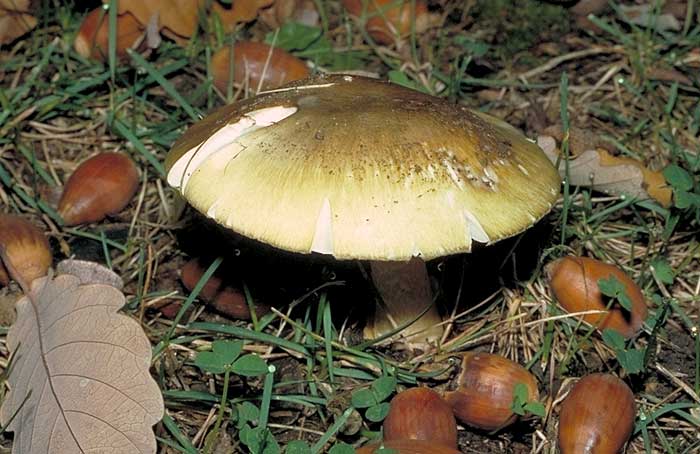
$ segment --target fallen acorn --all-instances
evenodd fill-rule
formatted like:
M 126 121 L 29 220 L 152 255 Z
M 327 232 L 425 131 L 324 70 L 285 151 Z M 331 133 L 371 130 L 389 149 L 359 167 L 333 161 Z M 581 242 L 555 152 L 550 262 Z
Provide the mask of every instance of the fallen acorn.
M 240 84 L 248 83 L 251 90 L 257 91 L 259 87 L 263 89 L 271 89 L 308 76 L 309 70 L 305 63 L 300 59 L 279 48 L 275 48 L 264 43 L 247 41 L 234 43 L 233 47 L 224 47 L 213 54 L 211 62 L 214 84 L 221 92 L 226 93 L 229 83 Z M 231 64 L 231 55 L 233 55 L 233 64 Z
M 444 398 L 450 404 L 457 419 L 463 423 L 483 430 L 492 431 L 501 429 L 513 423 L 518 419 L 518 415 L 513 412 L 512 408 L 515 397 L 515 387 L 519 384 L 525 385 L 527 392 L 527 402 L 538 401 L 539 397 L 536 378 L 522 366 L 500 355 L 486 353 L 466 352 L 463 357 L 460 374 L 458 378 L 455 390 L 445 393 Z
M 307 25 L 312 27 L 318 24 L 320 17 L 313 0 L 276 0 L 273 4 L 260 12 L 259 17 L 266 25 L 272 29 L 276 29 L 289 22 Z
M 613 329 L 628 339 L 638 332 L 647 316 L 647 309 L 645 299 L 640 289 L 632 279 L 623 271 L 617 267 L 591 258 L 584 257 L 566 256 L 548 264 L 545 268 L 549 285 L 555 297 L 559 303 L 566 311 L 571 313 L 595 310 L 604 311 L 602 313 L 583 314 L 580 318 L 600 330 Z M 632 304 L 631 311 L 628 311 L 615 302 L 611 307 L 599 288 L 599 280 L 608 279 L 612 276 L 622 284 Z
M 74 42 L 74 48 L 82 57 L 106 61 L 108 56 L 109 25 L 106 11 L 102 8 L 96 8 L 87 14 L 82 22 Z M 123 58 L 127 56 L 126 50 L 136 45 L 142 40 L 145 28 L 129 13 L 117 15 L 116 34 L 116 53 L 118 57 Z
M 366 17 L 365 29 L 372 38 L 379 43 L 389 45 L 410 34 L 413 26 L 416 33 L 420 33 L 429 28 L 430 18 L 426 4 L 423 0 L 407 1 L 385 0 L 343 0 L 342 4 L 349 13 L 357 17 Z
M 425 387 L 417 387 L 405 390 L 395 396 L 390 403 L 390 409 L 383 422 L 383 434 L 385 442 L 397 440 L 419 440 L 430 441 L 435 444 L 457 449 L 457 427 L 452 408 L 437 392 Z
M 40 229 L 22 217 L 3 213 L 0 217 L 0 273 L 0 284 L 8 285 L 10 278 L 14 279 L 26 290 L 33 280 L 46 275 L 52 263 L 52 256 L 47 238 Z
M 251 312 L 244 295 L 238 290 L 230 286 L 225 285 L 221 277 L 215 273 L 209 279 L 204 285 L 198 296 L 223 315 L 234 319 L 247 320 L 251 320 Z M 192 291 L 203 275 L 206 270 L 202 265 L 199 260 L 195 258 L 187 262 L 183 267 L 181 271 L 181 279 L 184 285 L 188 290 Z M 260 317 L 270 311 L 269 306 L 255 302 L 255 310 L 256 316 Z M 170 308 L 170 313 L 174 310 Z
M 562 454 L 614 454 L 621 451 L 633 430 L 636 411 L 633 393 L 623 381 L 610 374 L 597 373 L 586 376 L 579 380 L 562 403 L 559 419 L 558 442 Z
M 108 215 L 114 214 L 125 208 L 130 202 L 137 190 L 139 181 L 139 173 L 133 161 L 124 154 L 109 152 L 98 154 L 88 159 L 79 165 L 69 178 L 66 184 L 58 206 L 58 211 L 67 226 L 100 221 Z

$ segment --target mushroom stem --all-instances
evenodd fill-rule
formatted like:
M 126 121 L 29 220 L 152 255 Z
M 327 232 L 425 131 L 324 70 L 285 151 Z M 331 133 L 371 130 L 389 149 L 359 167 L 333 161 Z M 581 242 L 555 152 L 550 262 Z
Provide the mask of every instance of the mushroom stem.
M 432 299 L 432 292 L 425 262 L 419 258 L 414 258 L 407 262 L 383 261 L 371 261 L 370 264 L 373 281 L 384 303 L 378 304 L 373 318 L 368 321 L 364 331 L 365 338 L 374 339 L 393 331 L 396 327 L 412 321 L 425 311 L 427 311 L 412 324 L 399 333 L 402 338 L 406 338 L 409 344 L 416 345 L 434 344 L 438 342 L 443 332 L 442 320 Z

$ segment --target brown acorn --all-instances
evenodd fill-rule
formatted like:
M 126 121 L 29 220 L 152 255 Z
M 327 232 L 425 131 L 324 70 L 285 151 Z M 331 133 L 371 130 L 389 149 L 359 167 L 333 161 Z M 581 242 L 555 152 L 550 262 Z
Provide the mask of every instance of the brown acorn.
M 366 6 L 366 22 L 365 27 L 370 36 L 380 44 L 392 44 L 398 39 L 411 33 L 412 22 L 417 33 L 424 31 L 429 27 L 430 20 L 426 3 L 422 0 L 415 0 L 415 10 L 412 10 L 411 1 L 381 0 L 343 0 L 342 4 L 350 14 L 359 17 L 363 15 L 364 2 Z
M 107 12 L 102 8 L 96 8 L 86 15 L 82 22 L 74 42 L 74 47 L 77 52 L 84 57 L 107 61 L 108 49 L 109 25 L 108 26 Z M 129 13 L 125 13 L 117 16 L 116 35 L 117 40 L 116 45 L 117 56 L 122 57 L 126 57 L 126 49 L 130 48 L 141 39 L 144 33 L 144 27 Z
M 99 221 L 108 215 L 117 213 L 127 206 L 136 192 L 139 182 L 139 173 L 133 161 L 124 154 L 107 152 L 96 155 L 81 163 L 69 178 L 66 184 L 58 206 L 58 211 L 67 226 Z
M 250 309 L 242 292 L 228 285 L 225 285 L 221 277 L 218 273 L 214 273 L 204 285 L 198 296 L 204 301 L 210 304 L 215 310 L 223 315 L 233 319 L 247 320 L 251 319 Z M 181 279 L 185 287 L 189 290 L 192 291 L 206 270 L 202 265 L 199 260 L 195 258 L 186 263 L 181 270 Z M 270 306 L 255 302 L 255 312 L 258 317 L 262 316 L 270 311 Z
M 559 419 L 559 446 L 562 454 L 614 454 L 621 451 L 632 432 L 636 410 L 633 393 L 623 381 L 613 375 L 597 373 L 582 378 L 572 389 L 562 404 Z
M 38 227 L 21 217 L 13 215 L 3 214 L 0 218 L 0 259 L 5 266 L 0 274 L 0 282 L 6 285 L 11 277 L 18 281 L 25 291 L 33 280 L 46 275 L 52 263 L 52 256 L 47 238 Z
M 437 444 L 432 441 L 416 440 L 394 440 L 378 443 L 373 443 L 356 449 L 356 454 L 379 454 L 389 452 L 392 454 L 462 454 L 457 449 Z
M 188 290 L 192 291 L 206 270 L 201 264 L 199 259 L 195 258 L 187 262 L 182 268 L 180 273 L 180 277 L 183 284 Z M 213 300 L 218 293 L 222 284 L 221 279 L 214 273 L 209 279 L 202 288 L 198 296 L 203 300 L 208 301 Z
M 451 405 L 457 419 L 463 423 L 471 426 L 490 431 L 498 430 L 515 422 L 518 417 L 511 409 L 514 401 L 514 391 L 516 384 L 523 383 L 527 389 L 527 401 L 538 401 L 538 391 L 536 379 L 533 375 L 520 365 L 504 357 L 494 354 L 469 352 L 464 354 L 461 370 L 456 389 L 445 394 L 445 400 Z
M 0 262 L 0 285 L 7 285 L 10 281 L 11 280 L 6 270 L 2 264 L 1 260 Z
M 385 441 L 400 440 L 424 440 L 452 448 L 457 448 L 457 428 L 455 418 L 452 411 L 452 407 L 436 392 L 424 387 L 417 387 L 408 389 L 398 394 L 391 400 L 389 412 L 383 422 L 383 433 Z
M 566 256 L 548 264 L 546 270 L 551 290 L 562 307 L 569 312 L 578 312 L 594 310 L 607 311 L 600 314 L 588 314 L 581 316 L 584 321 L 594 326 L 601 331 L 607 328 L 615 330 L 628 339 L 637 333 L 647 316 L 647 306 L 641 290 L 631 278 L 618 267 L 585 257 Z M 632 301 L 632 310 L 629 312 L 616 303 L 606 310 L 609 302 L 601 293 L 598 283 L 599 279 L 608 279 L 611 275 L 624 285 L 626 293 Z
M 233 47 L 233 65 L 230 64 L 231 48 L 225 47 L 214 53 L 211 60 L 214 84 L 221 92 L 226 93 L 229 82 L 230 73 L 233 69 L 233 83 L 241 84 L 247 81 L 251 89 L 255 91 L 260 86 L 265 89 L 274 88 L 296 80 L 309 76 L 309 69 L 302 60 L 281 49 L 275 48 L 260 42 L 237 42 Z

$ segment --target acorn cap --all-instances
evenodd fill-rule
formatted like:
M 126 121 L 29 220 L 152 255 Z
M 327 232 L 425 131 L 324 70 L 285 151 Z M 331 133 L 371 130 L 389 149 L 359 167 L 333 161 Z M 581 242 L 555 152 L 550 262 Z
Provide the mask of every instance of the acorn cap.
M 308 78 L 219 109 L 194 125 L 175 143 L 166 160 L 168 184 L 178 188 L 196 209 L 236 232 L 292 252 L 330 254 L 339 259 L 407 260 L 416 255 L 424 259 L 471 251 L 473 241 L 489 244 L 524 231 L 550 210 L 559 192 L 560 177 L 543 152 L 515 129 L 494 117 L 394 84 L 356 76 L 334 75 Z

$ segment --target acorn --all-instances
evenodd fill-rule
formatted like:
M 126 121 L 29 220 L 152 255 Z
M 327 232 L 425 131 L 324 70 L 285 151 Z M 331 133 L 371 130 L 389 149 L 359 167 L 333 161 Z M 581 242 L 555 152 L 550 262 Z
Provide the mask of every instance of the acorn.
M 383 423 L 383 429 L 384 441 L 403 440 L 422 440 L 457 449 L 457 425 L 450 405 L 436 392 L 430 389 L 422 387 L 408 389 L 396 395 L 390 402 L 390 409 Z
M 135 194 L 139 183 L 139 173 L 133 161 L 124 154 L 107 152 L 92 157 L 80 164 L 69 178 L 66 184 L 58 206 L 58 211 L 67 226 L 100 221 L 108 215 L 115 214 L 127 206 Z
M 183 284 L 188 290 L 192 291 L 206 270 L 205 269 L 198 258 L 195 258 L 190 260 L 181 268 L 180 277 Z M 199 296 L 202 300 L 209 301 L 213 300 L 218 293 L 222 285 L 222 280 L 214 273 L 204 285 L 200 291 Z
M 394 440 L 378 443 L 371 443 L 355 450 L 356 454 L 382 454 L 386 453 L 397 454 L 462 454 L 457 449 L 441 445 L 432 441 L 416 440 Z
M 383 0 L 373 0 L 368 2 L 364 0 L 343 0 L 342 4 L 350 14 L 360 18 L 365 12 L 367 20 L 365 24 L 365 28 L 370 36 L 380 44 L 392 44 L 397 40 L 410 34 L 413 23 L 416 33 L 420 33 L 429 28 L 430 19 L 426 2 L 422 0 L 415 0 L 415 10 L 412 10 L 411 1 Z
M 233 319 L 247 320 L 251 319 L 250 309 L 242 292 L 224 283 L 222 278 L 218 273 L 214 273 L 204 285 L 198 296 L 202 300 L 210 304 L 215 310 L 223 315 Z M 195 258 L 186 263 L 181 270 L 181 279 L 183 284 L 188 290 L 192 291 L 206 270 L 201 264 L 199 259 Z M 270 311 L 270 307 L 264 304 L 255 302 L 255 309 L 256 315 L 260 317 Z
M 591 258 L 584 257 L 566 256 L 548 264 L 545 269 L 551 290 L 559 303 L 567 312 L 578 312 L 594 310 L 605 312 L 583 315 L 579 317 L 601 331 L 611 328 L 627 338 L 632 337 L 638 332 L 647 316 L 647 306 L 641 290 L 631 278 L 623 271 L 617 267 Z M 598 282 L 601 279 L 608 279 L 611 275 L 624 285 L 625 291 L 633 304 L 630 312 L 616 303 L 608 308 L 610 301 L 601 293 Z
M 108 50 L 109 27 L 107 13 L 102 7 L 93 10 L 86 15 L 82 22 L 74 42 L 74 48 L 81 56 L 103 61 L 107 60 Z M 116 52 L 118 57 L 123 58 L 127 56 L 126 50 L 130 48 L 141 40 L 144 34 L 144 28 L 131 13 L 125 13 L 117 16 L 116 31 Z
M 40 229 L 20 216 L 1 214 L 0 219 L 0 259 L 4 265 L 0 273 L 0 283 L 7 285 L 10 277 L 15 279 L 26 290 L 33 280 L 46 275 L 52 263 L 52 256 L 47 238 Z
M 505 427 L 516 421 L 519 416 L 512 411 L 515 396 L 514 391 L 517 384 L 524 384 L 527 390 L 527 402 L 537 401 L 539 397 L 536 378 L 520 365 L 500 355 L 486 353 L 466 352 L 464 356 L 455 390 L 445 393 L 444 398 L 450 404 L 457 419 L 463 423 L 483 430 L 494 431 Z
M 595 373 L 587 376 L 579 380 L 562 403 L 559 419 L 559 446 L 562 454 L 614 454 L 621 451 L 633 430 L 636 411 L 633 393 L 623 381 L 610 374 Z
M 8 274 L 1 261 L 0 262 L 0 285 L 8 285 L 11 279 Z
M 267 44 L 259 42 L 242 41 L 234 44 L 233 49 L 229 47 L 224 47 L 213 54 L 211 62 L 214 84 L 221 92 L 226 93 L 229 82 L 231 69 L 233 72 L 233 83 L 241 84 L 247 81 L 251 89 L 255 91 L 260 86 L 265 89 L 271 89 L 308 76 L 309 70 L 304 61 L 281 49 L 275 48 Z M 233 65 L 231 65 L 231 50 L 233 50 Z

